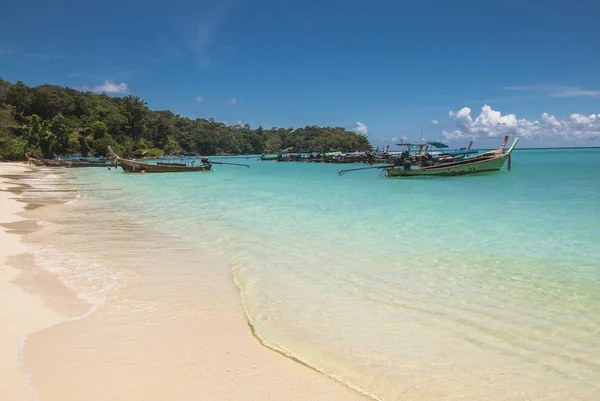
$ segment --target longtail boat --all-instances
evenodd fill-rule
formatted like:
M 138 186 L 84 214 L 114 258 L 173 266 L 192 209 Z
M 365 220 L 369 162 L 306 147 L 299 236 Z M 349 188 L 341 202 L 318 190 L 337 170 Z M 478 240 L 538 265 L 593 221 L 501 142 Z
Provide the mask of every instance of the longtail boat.
M 140 162 L 136 160 L 122 158 L 115 153 L 109 145 L 108 150 L 125 172 L 153 173 L 176 172 L 210 171 L 213 164 L 219 164 L 243 166 L 248 168 L 251 166 L 244 164 L 208 161 L 210 160 L 205 157 L 200 159 L 201 164 L 196 164 L 197 159 L 191 158 L 185 158 L 177 160 L 173 158 L 162 158 L 158 160 L 156 164 Z
M 508 140 L 508 136 L 505 136 L 504 141 L 501 147 L 495 150 L 471 156 L 466 155 L 458 160 L 447 162 L 437 160 L 425 153 L 417 154 L 416 159 L 414 154 L 401 155 L 400 157 L 394 159 L 394 164 L 381 166 L 342 170 L 338 170 L 339 176 L 351 171 L 371 169 L 382 169 L 387 177 L 393 177 L 438 176 L 454 176 L 499 171 L 508 159 L 508 170 L 511 171 L 511 155 L 519 140 L 517 137 L 510 148 L 506 151 L 506 147 Z
M 202 159 L 201 164 L 196 164 L 194 160 L 186 160 L 179 163 L 175 162 L 162 162 L 160 161 L 155 164 L 151 163 L 145 163 L 129 159 L 124 159 L 116 155 L 116 160 L 125 172 L 153 173 L 166 172 L 178 172 L 207 171 L 211 170 L 212 165 L 208 161 L 207 159 Z
M 511 154 L 520 139 L 516 138 L 509 150 L 505 150 L 508 139 L 506 135 L 503 145 L 499 149 L 469 157 L 457 161 L 427 165 L 423 163 L 421 167 L 413 168 L 410 163 L 405 163 L 401 165 L 385 168 L 384 170 L 388 177 L 403 177 L 426 176 L 454 176 L 499 171 L 507 160 L 509 161 L 509 171 L 511 167 Z
M 27 156 L 30 162 L 37 166 L 56 167 L 66 167 L 67 163 L 64 161 L 52 159 L 38 158 L 36 157 L 34 158 Z

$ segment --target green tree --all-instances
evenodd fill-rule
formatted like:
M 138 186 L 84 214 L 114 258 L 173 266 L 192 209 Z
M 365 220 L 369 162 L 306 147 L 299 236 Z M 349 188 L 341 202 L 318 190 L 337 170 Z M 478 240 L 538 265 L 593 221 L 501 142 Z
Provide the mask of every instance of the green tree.
M 1 78 L 0 79 L 0 108 L 4 107 L 6 103 L 6 95 L 11 85 L 8 81 L 6 81 Z
M 0 110 L 0 160 L 22 160 L 24 157 L 26 141 L 22 138 L 15 135 L 15 131 L 18 127 L 17 123 L 13 118 L 9 110 Z
M 13 106 L 17 115 L 22 113 L 26 115 L 30 113 L 33 100 L 32 90 L 21 81 L 19 81 L 15 84 L 10 86 L 7 91 L 5 97 L 5 102 Z
M 24 136 L 27 146 L 27 150 L 32 152 L 36 152 L 40 150 L 41 138 L 41 132 L 45 129 L 43 120 L 39 116 L 34 114 L 26 118 L 24 126 L 23 125 Z
M 131 96 L 126 96 L 121 101 L 121 107 L 123 116 L 127 119 L 127 134 L 137 142 L 141 140 L 145 132 L 146 128 L 145 124 L 148 113 L 148 109 L 146 107 L 146 102 L 141 100 L 137 97 Z
M 103 122 L 99 121 L 95 121 L 91 123 L 90 122 L 87 132 L 92 135 L 93 139 L 101 139 L 105 137 L 105 136 L 109 134 L 107 125 Z
M 48 154 L 53 153 L 62 154 L 66 153 L 68 148 L 69 142 L 69 135 L 73 132 L 67 124 L 67 120 L 62 114 L 58 114 L 50 120 L 49 124 L 48 129 L 51 135 L 48 139 L 50 143 L 47 155 Z
M 72 116 L 75 106 L 71 93 L 64 88 L 53 85 L 43 85 L 31 89 L 32 99 L 30 113 L 39 115 L 43 119 L 50 119 L 60 114 L 67 116 Z

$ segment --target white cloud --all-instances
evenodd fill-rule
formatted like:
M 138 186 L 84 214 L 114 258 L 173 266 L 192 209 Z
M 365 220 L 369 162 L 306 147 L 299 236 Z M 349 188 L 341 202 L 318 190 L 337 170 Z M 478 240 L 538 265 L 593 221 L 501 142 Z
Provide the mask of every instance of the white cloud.
M 368 133 L 368 128 L 364 123 L 356 121 L 357 126 L 351 130 L 363 135 L 367 135 Z
M 537 92 L 550 97 L 564 98 L 577 97 L 600 97 L 600 90 L 596 90 L 584 89 L 576 87 L 557 85 L 538 84 L 534 85 L 512 86 L 504 88 L 508 90 Z
M 104 93 L 126 94 L 130 92 L 127 84 L 123 82 L 117 84 L 110 80 L 106 80 L 103 84 L 94 86 L 92 89 L 93 92 Z
M 400 136 L 402 137 L 395 137 L 391 138 L 391 142 L 394 143 L 398 143 L 407 141 L 409 139 L 405 136 Z
M 179 59 L 190 56 L 196 59 L 199 68 L 210 68 L 216 60 L 231 53 L 231 49 L 227 44 L 222 42 L 220 38 L 226 28 L 227 17 L 235 6 L 235 1 L 227 0 L 210 2 L 202 1 L 186 1 L 178 7 L 172 7 L 176 10 L 169 13 L 168 18 L 172 26 L 173 36 L 169 40 L 165 39 L 163 45 L 164 54 L 169 58 Z
M 600 139 L 600 114 L 583 115 L 579 114 L 572 114 L 568 117 L 559 120 L 553 115 L 542 113 L 540 120 L 530 121 L 526 119 L 519 119 L 513 114 L 502 115 L 500 111 L 493 110 L 489 105 L 485 105 L 478 116 L 474 120 L 471 114 L 471 108 L 465 107 L 457 112 L 450 111 L 449 116 L 455 119 L 455 128 L 450 130 L 444 129 L 441 134 L 447 140 L 464 138 L 475 139 L 482 137 L 492 138 L 507 135 L 515 136 L 527 139 L 541 138 L 548 139 L 573 140 L 581 140 Z
M 235 105 L 237 103 L 237 99 L 234 97 L 232 98 L 228 98 L 226 102 L 231 105 Z
M 200 95 L 195 97 L 195 101 L 199 103 L 202 103 L 205 99 L 203 95 Z
M 439 121 L 434 119 L 435 120 L 430 121 L 433 122 L 431 123 L 435 125 L 439 124 Z

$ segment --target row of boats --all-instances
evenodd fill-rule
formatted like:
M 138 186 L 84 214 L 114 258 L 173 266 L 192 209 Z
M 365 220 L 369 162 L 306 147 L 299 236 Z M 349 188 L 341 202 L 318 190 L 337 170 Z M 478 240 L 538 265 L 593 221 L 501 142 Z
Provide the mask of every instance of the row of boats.
M 260 160 L 265 161 L 290 162 L 326 163 L 344 164 L 349 163 L 359 163 L 376 164 L 389 162 L 391 154 L 387 152 L 376 153 L 374 152 L 360 152 L 344 153 L 340 152 L 318 153 L 296 153 L 282 152 L 276 155 L 261 155 Z
M 359 152 L 345 153 L 341 152 L 311 153 L 304 152 L 292 153 L 287 149 L 280 152 L 276 155 L 268 155 L 264 154 L 259 158 L 263 161 L 292 162 L 327 163 L 339 164 L 354 163 L 377 164 L 386 164 L 393 163 L 396 158 L 404 154 L 412 154 L 413 157 L 419 157 L 423 155 L 435 156 L 437 160 L 441 160 L 450 161 L 470 155 L 477 154 L 479 151 L 471 150 L 472 140 L 465 149 L 448 150 L 448 145 L 440 142 L 427 142 L 419 144 L 403 143 L 397 145 L 407 148 L 402 152 L 389 152 L 389 145 L 385 151 L 379 152 Z
M 407 148 L 401 152 L 386 152 L 378 153 L 356 152 L 348 154 L 335 153 L 323 154 L 282 154 L 272 157 L 261 155 L 261 161 L 291 161 L 333 163 L 366 163 L 372 166 L 368 167 L 338 170 L 338 174 L 342 175 L 348 172 L 369 169 L 380 169 L 389 177 L 436 176 L 452 176 L 497 171 L 501 169 L 507 160 L 509 171 L 511 167 L 511 155 L 518 142 L 517 137 L 510 148 L 506 148 L 510 137 L 506 136 L 501 147 L 491 151 L 481 153 L 471 149 L 472 142 L 464 149 L 448 150 L 447 145 L 437 142 L 418 144 L 405 143 L 400 145 Z M 117 155 L 109 145 L 110 158 L 74 156 L 50 159 L 26 156 L 31 164 L 43 166 L 76 168 L 81 167 L 96 167 L 115 168 L 120 166 L 125 172 L 153 173 L 166 172 L 210 171 L 213 164 L 220 164 L 250 167 L 246 164 L 211 161 L 207 157 L 197 158 L 160 157 L 154 162 L 123 158 Z

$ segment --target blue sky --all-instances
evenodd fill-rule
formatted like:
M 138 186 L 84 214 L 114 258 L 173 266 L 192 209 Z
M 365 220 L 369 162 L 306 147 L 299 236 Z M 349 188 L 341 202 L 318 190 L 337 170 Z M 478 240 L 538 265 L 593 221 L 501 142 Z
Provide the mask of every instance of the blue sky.
M 394 142 L 399 138 L 418 139 L 421 125 L 428 139 L 443 139 L 459 145 L 473 138 L 480 146 L 495 145 L 504 133 L 525 137 L 524 146 L 600 145 L 600 1 L 543 2 L 506 0 L 501 2 L 465 1 L 271 1 L 230 0 L 220 1 L 104 1 L 86 5 L 73 1 L 29 1 L 11 2 L 0 26 L 0 76 L 10 81 L 22 80 L 29 85 L 49 83 L 112 93 L 127 92 L 146 100 L 152 109 L 166 109 L 193 118 L 200 117 L 267 127 L 293 127 L 313 124 L 339 126 L 366 132 L 373 143 Z

